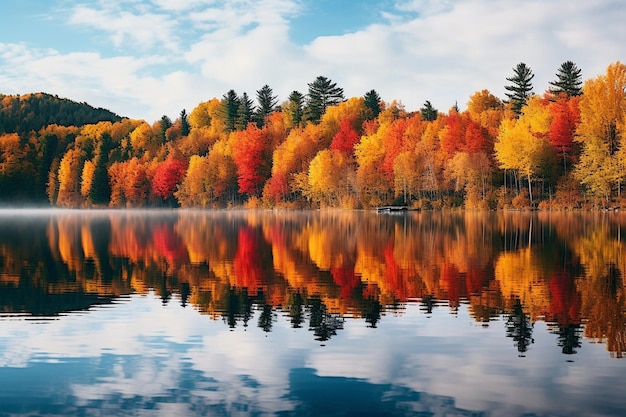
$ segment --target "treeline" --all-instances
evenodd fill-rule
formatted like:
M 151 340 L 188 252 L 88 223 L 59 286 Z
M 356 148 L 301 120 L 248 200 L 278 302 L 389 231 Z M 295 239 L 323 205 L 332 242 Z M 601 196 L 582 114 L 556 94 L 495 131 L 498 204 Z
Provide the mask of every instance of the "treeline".
M 0 137 L 0 198 L 5 204 L 17 201 L 45 201 L 62 207 L 143 207 L 147 206 L 220 207 L 236 206 L 301 208 L 306 207 L 364 208 L 396 203 L 422 209 L 453 207 L 478 208 L 578 208 L 621 206 L 626 147 L 622 143 L 626 110 L 626 66 L 619 62 L 609 65 L 605 74 L 583 81 L 580 70 L 570 61 L 563 63 L 543 95 L 533 94 L 533 72 L 523 62 L 517 65 L 508 81 L 505 101 L 482 89 L 471 96 L 463 112 L 456 105 L 442 113 L 426 101 L 420 111 L 408 112 L 399 101 L 384 102 L 375 90 L 345 100 L 343 89 L 322 75 L 309 84 L 307 94 L 294 90 L 282 104 L 267 84 L 256 91 L 255 99 L 231 89 L 221 97 L 198 104 L 188 115 L 184 109 L 174 121 L 166 115 L 150 125 L 147 121 L 124 119 L 82 125 L 62 126 L 58 123 L 25 132 L 4 133 Z

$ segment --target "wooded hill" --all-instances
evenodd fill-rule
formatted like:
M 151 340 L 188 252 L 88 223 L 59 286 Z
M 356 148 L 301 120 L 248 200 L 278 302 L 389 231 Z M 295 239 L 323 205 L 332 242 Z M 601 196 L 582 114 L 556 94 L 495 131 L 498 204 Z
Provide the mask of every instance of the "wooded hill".
M 455 105 L 445 112 L 435 109 L 428 100 L 419 111 L 407 111 L 399 101 L 384 102 L 374 89 L 360 97 L 344 98 L 343 89 L 322 75 L 310 83 L 306 94 L 294 90 L 281 104 L 267 84 L 255 92 L 257 100 L 229 89 L 223 96 L 199 103 L 189 114 L 183 109 L 174 121 L 166 115 L 151 124 L 146 121 L 120 118 L 109 111 L 78 104 L 77 115 L 72 115 L 72 104 L 41 93 L 32 105 L 29 96 L 3 98 L 2 103 L 11 117 L 2 120 L 4 133 L 0 135 L 0 202 L 7 204 L 18 202 L 44 202 L 61 207 L 228 207 L 232 206 L 300 208 L 307 207 L 363 208 L 396 204 L 422 209 L 455 208 L 603 208 L 623 205 L 622 188 L 626 175 L 626 66 L 618 62 L 608 66 L 605 74 L 583 81 L 581 71 L 569 60 L 557 69 L 555 80 L 535 95 L 531 68 L 520 62 L 506 80 L 506 99 L 500 99 L 484 89 L 470 96 L 465 111 Z M 45 104 L 59 101 L 65 104 L 48 108 Z
M 38 131 L 48 125 L 55 124 L 61 126 L 81 126 L 106 121 L 117 122 L 122 118 L 108 110 L 100 108 L 95 108 L 86 103 L 81 103 L 44 93 L 22 95 L 6 95 L 0 94 L 0 134 L 9 133 L 16 133 L 23 135 L 31 131 Z

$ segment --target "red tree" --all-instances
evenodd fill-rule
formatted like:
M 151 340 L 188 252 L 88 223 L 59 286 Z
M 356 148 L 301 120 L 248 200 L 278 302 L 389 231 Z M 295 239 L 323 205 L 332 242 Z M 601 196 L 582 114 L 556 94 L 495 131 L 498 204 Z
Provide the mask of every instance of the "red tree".
M 259 192 L 262 188 L 263 182 L 268 178 L 271 171 L 271 149 L 264 131 L 259 129 L 255 125 L 250 125 L 246 130 L 233 133 L 233 159 L 237 168 L 239 191 L 242 195 L 246 193 L 253 195 Z
M 164 201 L 171 197 L 172 197 L 177 185 L 182 181 L 186 173 L 188 164 L 189 163 L 185 160 L 176 159 L 171 156 L 157 166 L 152 183 L 152 190 L 155 195 L 160 196 Z
M 551 104 L 550 109 L 553 116 L 548 135 L 550 142 L 558 154 L 562 156 L 565 165 L 567 159 L 572 156 L 573 139 L 577 124 L 580 120 L 580 113 L 578 105 L 579 101 L 578 97 L 568 98 L 566 94 L 561 94 L 556 101 Z
M 345 154 L 352 154 L 354 150 L 354 145 L 359 142 L 360 136 L 353 126 L 355 117 L 345 117 L 340 124 L 340 128 L 333 138 L 330 149 L 339 151 Z

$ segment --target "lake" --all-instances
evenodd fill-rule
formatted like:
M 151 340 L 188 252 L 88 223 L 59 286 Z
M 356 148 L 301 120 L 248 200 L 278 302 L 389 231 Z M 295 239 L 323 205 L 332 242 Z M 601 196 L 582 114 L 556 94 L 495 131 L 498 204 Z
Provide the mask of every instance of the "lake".
M 621 213 L 427 212 L 391 213 L 335 211 L 193 211 L 0 210 L 0 416 L 112 416 L 505 416 L 624 416 L 626 401 L 622 386 L 626 372 L 626 289 L 624 285 L 626 215 Z

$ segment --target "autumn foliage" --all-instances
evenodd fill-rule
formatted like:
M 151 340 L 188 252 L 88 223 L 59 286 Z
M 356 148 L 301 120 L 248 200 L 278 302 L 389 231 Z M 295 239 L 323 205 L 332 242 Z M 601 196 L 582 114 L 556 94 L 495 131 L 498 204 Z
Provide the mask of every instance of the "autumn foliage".
M 553 91 L 529 96 L 517 111 L 485 89 L 469 97 L 465 110 L 455 106 L 446 111 L 409 111 L 398 101 L 371 103 L 376 94 L 340 100 L 324 107 L 322 114 L 312 114 L 304 95 L 295 91 L 286 102 L 276 106 L 270 87 L 264 86 L 265 97 L 271 99 L 260 119 L 248 95 L 238 96 L 233 89 L 226 96 L 199 103 L 188 115 L 185 110 L 174 121 L 166 116 L 154 122 L 116 118 L 104 111 L 103 121 L 75 126 L 46 125 L 29 131 L 13 128 L 7 121 L 0 130 L 0 198 L 1 202 L 46 200 L 52 205 L 67 207 L 130 207 L 153 206 L 214 207 L 236 206 L 365 208 L 396 203 L 417 209 L 455 208 L 600 208 L 621 205 L 626 168 L 626 146 L 623 142 L 626 123 L 626 66 L 619 62 L 609 65 L 605 74 L 586 80 L 580 94 Z M 2 95 L 0 110 L 13 116 L 50 97 L 36 94 L 20 99 Z

